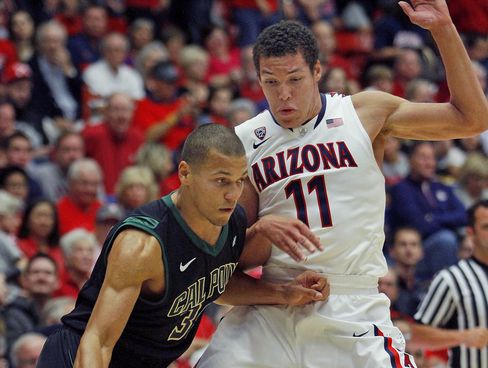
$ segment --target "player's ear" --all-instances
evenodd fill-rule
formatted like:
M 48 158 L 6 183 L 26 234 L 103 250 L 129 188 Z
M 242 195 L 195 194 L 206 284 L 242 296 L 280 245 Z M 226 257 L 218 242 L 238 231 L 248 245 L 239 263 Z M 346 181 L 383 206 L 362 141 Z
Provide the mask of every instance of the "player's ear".
M 321 64 L 319 60 L 317 60 L 313 68 L 313 76 L 317 83 L 321 78 L 322 76 L 322 68 Z
M 191 175 L 191 168 L 189 164 L 185 161 L 181 161 L 179 164 L 178 169 L 178 173 L 179 179 L 182 185 L 188 185 L 188 182 Z

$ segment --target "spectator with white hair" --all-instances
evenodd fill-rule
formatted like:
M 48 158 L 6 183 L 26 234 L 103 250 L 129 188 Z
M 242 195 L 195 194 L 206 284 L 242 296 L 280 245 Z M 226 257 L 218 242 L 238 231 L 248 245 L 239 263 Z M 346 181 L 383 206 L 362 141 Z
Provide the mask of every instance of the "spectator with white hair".
M 159 41 L 152 41 L 144 46 L 137 54 L 135 57 L 134 63 L 135 67 L 140 74 L 145 79 L 150 69 L 160 61 L 165 61 L 169 60 L 169 55 L 168 51 L 163 43 Z
M 101 168 L 95 160 L 87 158 L 83 158 L 72 163 L 68 171 L 68 192 L 66 196 L 61 197 L 57 204 L 59 219 L 59 225 L 60 235 L 64 235 L 71 230 L 81 227 L 93 232 L 95 226 L 95 220 L 97 211 L 101 205 L 99 198 L 99 194 L 101 190 L 103 177 Z
M 76 298 L 80 289 L 88 279 L 93 268 L 98 252 L 98 243 L 94 234 L 82 228 L 78 228 L 71 231 L 64 235 L 60 240 L 60 244 L 64 260 L 66 271 L 62 277 L 60 288 L 56 291 L 55 296 L 67 296 Z
M 206 50 L 199 46 L 195 45 L 188 45 L 181 50 L 180 59 L 180 64 L 183 71 L 184 77 L 182 84 L 183 91 L 191 94 L 196 100 L 201 107 L 205 106 L 209 93 L 208 83 L 206 81 L 209 63 L 209 56 Z
M 81 78 L 71 60 L 71 56 L 66 47 L 67 33 L 63 25 L 55 21 L 49 21 L 40 25 L 36 33 L 37 52 L 29 62 L 32 72 L 32 81 L 33 87 L 31 105 L 30 109 L 41 116 L 53 118 L 57 129 L 61 131 L 70 128 L 75 120 L 80 117 L 80 108 L 79 104 L 81 93 Z
M 155 23 L 151 19 L 145 18 L 137 18 L 130 24 L 129 31 L 130 50 L 129 55 L 129 61 L 132 65 L 135 57 L 143 47 L 150 43 L 154 40 L 155 27 Z
M 20 290 L 15 282 L 8 282 L 15 280 L 20 273 L 20 269 L 22 265 L 26 261 L 16 244 L 16 239 L 15 235 L 21 220 L 20 214 L 22 210 L 22 201 L 4 190 L 0 190 L 0 277 L 4 277 L 9 289 L 8 297 L 13 298 Z
M 73 310 L 75 305 L 76 299 L 72 297 L 66 296 L 52 297 L 44 306 L 41 312 L 41 321 L 42 327 L 39 331 L 46 335 L 48 335 L 58 328 L 62 317 Z
M 124 209 L 127 214 L 139 207 L 151 201 L 156 200 L 159 196 L 159 190 L 153 172 L 148 167 L 142 166 L 129 166 L 123 170 L 115 187 L 115 190 L 117 201 Z
M 248 120 L 256 115 L 257 111 L 256 105 L 252 100 L 245 98 L 240 98 L 233 100 L 230 104 L 228 111 L 228 119 L 230 127 L 234 127 L 247 120 Z
M 35 367 L 39 356 L 46 340 L 45 336 L 39 333 L 29 332 L 19 337 L 12 346 L 10 354 L 10 358 L 12 366 L 12 368 L 24 368 Z
M 133 68 L 124 63 L 129 51 L 129 41 L 123 34 L 114 32 L 106 35 L 103 39 L 101 44 L 102 58 L 96 62 L 89 65 L 83 73 L 83 80 L 87 87 L 90 95 L 95 97 L 107 97 L 117 92 L 127 94 L 132 98 L 137 100 L 144 97 L 144 87 L 142 79 L 138 72 Z

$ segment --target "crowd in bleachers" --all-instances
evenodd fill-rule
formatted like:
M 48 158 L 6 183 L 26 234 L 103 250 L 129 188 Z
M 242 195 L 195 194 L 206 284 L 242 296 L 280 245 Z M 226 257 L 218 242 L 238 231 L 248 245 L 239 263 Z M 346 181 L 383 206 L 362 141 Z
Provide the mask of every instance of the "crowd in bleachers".
M 183 141 L 197 125 L 213 123 L 234 127 L 267 107 L 254 67 L 251 47 L 261 29 L 282 19 L 294 19 L 309 26 L 317 38 L 323 70 L 320 92 L 350 94 L 365 90 L 381 90 L 417 102 L 444 102 L 450 99 L 440 59 L 428 32 L 411 24 L 394 0 L 97 0 L 0 0 L 0 367 L 34 367 L 36 354 L 50 328 L 72 307 L 78 290 L 88 278 L 108 229 L 134 208 L 169 193 L 179 185 L 176 169 Z M 383 167 L 388 197 L 385 226 L 386 234 L 385 254 L 391 265 L 390 271 L 379 287 L 392 298 L 392 315 L 397 319 L 411 319 L 435 272 L 471 255 L 472 245 L 465 231 L 466 209 L 478 199 L 488 199 L 488 131 L 476 137 L 444 142 L 414 142 L 387 138 Z M 482 86 L 486 93 L 488 61 L 488 3 L 481 0 L 447 1 L 453 19 L 460 32 Z M 222 311 L 212 309 L 205 317 L 191 353 L 206 344 Z M 426 367 L 435 360 L 446 363 L 445 353 L 418 352 L 418 367 Z M 176 366 L 189 367 L 193 357 L 189 351 Z

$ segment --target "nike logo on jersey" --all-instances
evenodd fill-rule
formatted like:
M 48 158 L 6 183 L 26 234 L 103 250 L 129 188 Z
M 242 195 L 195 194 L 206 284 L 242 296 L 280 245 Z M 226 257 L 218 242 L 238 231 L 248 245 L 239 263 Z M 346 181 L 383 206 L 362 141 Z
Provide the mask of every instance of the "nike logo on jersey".
M 190 265 L 194 260 L 195 262 L 196 257 L 193 258 L 185 264 L 183 265 L 180 261 L 180 263 L 179 267 L 181 272 L 184 272 Z
M 353 336 L 354 337 L 361 337 L 365 335 L 370 331 L 368 330 L 365 332 L 360 334 L 356 334 L 354 331 Z
M 268 137 L 268 138 L 259 143 L 253 143 L 253 148 L 256 149 L 270 139 L 272 137 Z
M 234 247 L 236 243 L 236 238 L 238 237 L 234 236 L 232 243 L 232 247 Z

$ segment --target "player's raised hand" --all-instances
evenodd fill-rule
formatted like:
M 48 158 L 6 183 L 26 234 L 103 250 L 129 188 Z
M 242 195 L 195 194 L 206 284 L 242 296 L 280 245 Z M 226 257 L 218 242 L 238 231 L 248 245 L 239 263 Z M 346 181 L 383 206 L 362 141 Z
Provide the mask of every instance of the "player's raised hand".
M 288 254 L 297 261 L 302 261 L 306 258 L 302 249 L 304 249 L 311 253 L 315 252 L 316 249 L 323 250 L 323 247 L 318 237 L 314 235 L 312 231 L 302 222 L 300 220 L 287 218 L 273 215 L 267 215 L 259 219 L 259 224 L 255 223 L 259 228 L 259 232 L 266 237 L 269 241 L 280 249 Z
M 403 1 L 399 1 L 399 5 L 409 18 L 411 22 L 425 29 L 432 31 L 443 27 L 452 23 L 448 8 L 445 0 L 411 0 L 410 3 Z
M 285 285 L 286 289 L 286 299 L 288 305 L 304 305 L 316 301 L 326 301 L 330 293 L 330 287 L 326 278 L 322 275 L 313 271 L 306 271 L 299 275 L 291 282 Z

